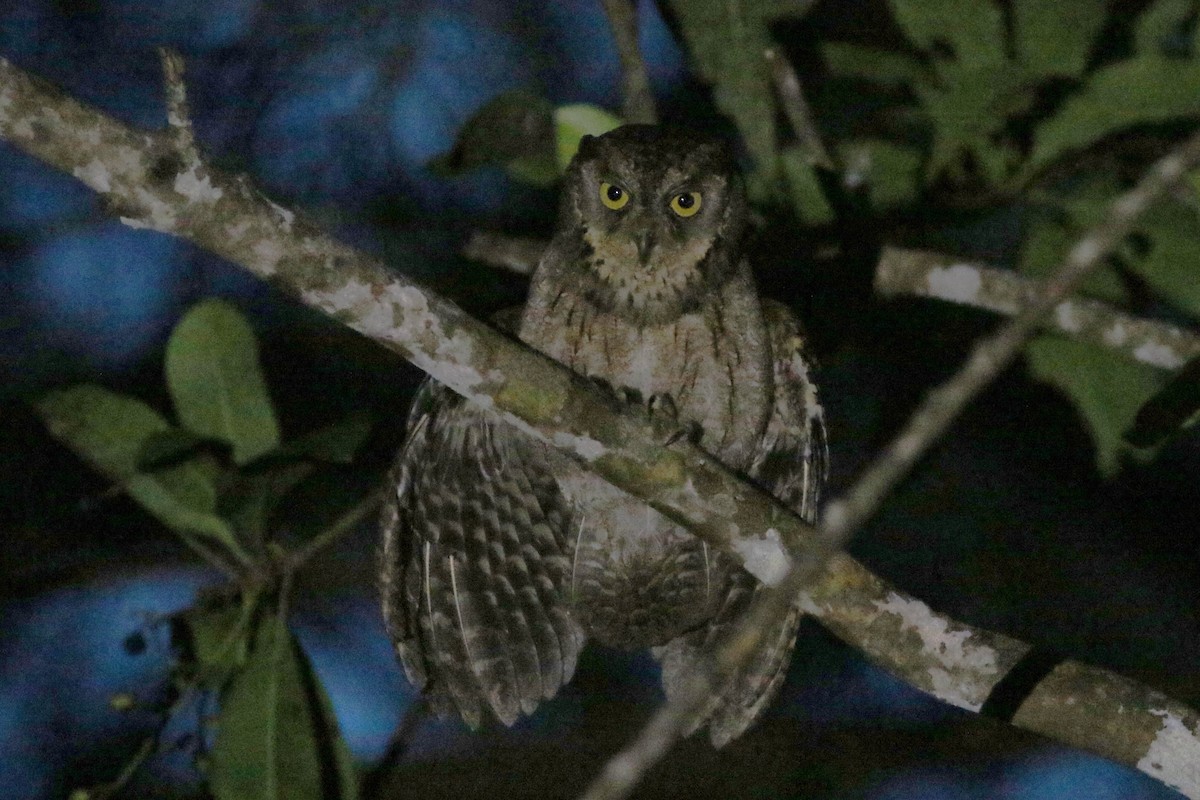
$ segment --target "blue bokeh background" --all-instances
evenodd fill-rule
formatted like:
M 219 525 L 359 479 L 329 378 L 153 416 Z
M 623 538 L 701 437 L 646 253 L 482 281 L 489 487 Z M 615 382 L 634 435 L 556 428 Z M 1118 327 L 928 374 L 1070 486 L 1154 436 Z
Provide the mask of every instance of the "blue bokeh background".
M 157 129 L 165 122 L 156 45 L 172 45 L 185 53 L 198 141 L 221 166 L 249 173 L 280 202 L 302 207 L 341 236 L 442 287 L 471 286 L 455 253 L 465 231 L 476 227 L 545 234 L 550 228 L 554 191 L 520 186 L 495 169 L 452 180 L 430 175 L 424 163 L 449 148 L 460 125 L 485 101 L 508 88 L 531 87 L 555 101 L 619 106 L 617 61 L 599 1 L 451 0 L 422 2 L 93 0 L 85 3 L 13 0 L 0 6 L 0 55 L 132 125 Z M 127 691 L 147 709 L 163 691 L 173 655 L 165 619 L 218 577 L 189 564 L 128 505 L 92 504 L 99 487 L 80 465 L 39 438 L 31 415 L 15 410 L 5 430 L 5 557 L 12 593 L 0 600 L 0 793 L 13 798 L 60 797 L 71 787 L 108 778 L 159 719 L 151 710 L 113 711 L 109 698 Z M 89 379 L 156 398 L 157 366 L 168 331 L 192 302 L 216 293 L 245 307 L 269 344 L 324 328 L 239 270 L 168 236 L 122 227 L 82 185 L 0 142 L 0 385 L 6 409 L 18 409 L 43 389 Z M 351 750 L 365 765 L 379 759 L 413 697 L 384 636 L 369 577 L 371 532 L 347 542 L 298 603 L 293 626 L 328 692 Z M 1144 776 L 1083 754 L 1027 739 L 1022 746 L 962 761 L 945 748 L 828 784 L 828 796 L 897 800 L 992 797 L 1150 800 L 1175 796 Z M 782 700 L 770 719 L 793 725 L 799 740 L 845 730 L 884 743 L 878 732 L 931 732 L 968 725 L 968 715 L 935 703 L 876 669 L 814 628 L 806 630 Z M 625 704 L 646 709 L 659 699 L 655 668 L 648 658 L 601 654 L 582 666 L 580 684 L 512 731 L 473 736 L 451 722 L 424 725 L 404 758 L 429 763 L 514 744 L 564 741 L 594 713 L 587 687 L 610 690 Z M 675 120 L 714 113 L 688 70 L 684 53 L 652 2 L 638 3 L 642 43 L 656 95 Z M 172 721 L 165 747 L 133 784 L 130 795 L 198 791 L 187 737 L 203 707 Z M 351 397 L 361 376 L 324 353 L 307 364 Z M 847 358 L 829 382 L 846 390 L 845 414 L 853 412 L 856 361 Z M 268 374 L 276 391 L 312 380 L 272 369 L 268 343 Z M 394 395 L 379 389 L 368 398 L 402 401 L 416 376 L 407 371 Z M 793 769 L 816 771 L 821 755 L 805 749 Z M 278 344 L 276 366 L 291 351 Z

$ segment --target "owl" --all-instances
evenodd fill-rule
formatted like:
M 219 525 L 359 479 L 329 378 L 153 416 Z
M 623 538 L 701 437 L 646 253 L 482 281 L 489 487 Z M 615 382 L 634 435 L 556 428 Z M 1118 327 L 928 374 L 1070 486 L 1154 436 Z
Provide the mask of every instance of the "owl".
M 430 380 L 420 389 L 408 417 L 406 439 L 393 471 L 394 488 L 383 511 L 380 565 L 383 616 L 408 678 L 442 715 L 458 715 L 474 729 L 489 715 L 508 725 L 534 709 L 571 679 L 580 650 L 588 638 L 618 648 L 650 648 L 661 664 L 663 686 L 669 697 L 682 688 L 689 668 L 745 610 L 760 586 L 736 561 L 554 450 Z M 786 307 L 760 299 L 742 251 L 747 232 L 745 191 L 729 149 L 717 140 L 682 130 L 630 124 L 598 137 L 585 137 L 566 172 L 556 232 L 534 274 L 516 333 L 522 341 L 657 414 L 669 414 L 710 453 L 768 490 L 811 522 L 828 464 L 823 418 L 799 326 Z M 701 719 L 717 747 L 740 735 L 774 698 L 789 663 L 801 612 L 795 608 L 768 636 L 753 661 L 712 697 Z

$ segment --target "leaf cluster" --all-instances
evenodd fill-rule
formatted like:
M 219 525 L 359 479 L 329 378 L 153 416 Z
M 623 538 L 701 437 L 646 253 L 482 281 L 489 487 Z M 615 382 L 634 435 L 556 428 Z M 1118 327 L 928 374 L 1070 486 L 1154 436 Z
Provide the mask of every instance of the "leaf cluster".
M 217 800 L 356 797 L 355 771 L 323 688 L 287 625 L 287 593 L 296 562 L 272 537 L 271 515 L 295 487 L 323 464 L 349 464 L 371 428 L 369 417 L 359 413 L 285 443 L 259 362 L 258 345 L 249 324 L 234 307 L 217 299 L 195 305 L 174 329 L 166 349 L 164 375 L 175 413 L 174 422 L 140 400 L 89 383 L 49 393 L 36 406 L 49 431 L 201 556 L 230 576 L 232 582 L 202 594 L 197 603 L 173 618 L 181 639 L 181 656 L 173 672 L 179 699 L 173 711 L 198 694 L 216 695 L 220 705 L 212 751 L 197 753 Z M 120 788 L 118 784 L 77 792 L 78 797 L 105 797 Z M 155 750 L 151 747 L 138 752 L 143 761 Z
M 825 43 L 824 56 L 834 76 L 898 89 L 898 99 L 890 113 L 909 122 L 909 136 L 856 143 L 871 165 L 873 198 L 878 205 L 910 202 L 951 186 L 996 205 L 1015 204 L 1023 210 L 1024 229 L 1016 267 L 1029 278 L 1044 278 L 1054 271 L 1083 232 L 1102 221 L 1105 210 L 1130 184 L 1122 175 L 1144 165 L 1122 155 L 1122 147 L 1171 124 L 1185 124 L 1200 117 L 1200 59 L 1197 50 L 1197 4 L 1190 0 L 1155 0 L 1116 37 L 1123 46 L 1103 48 L 1100 41 L 1118 24 L 1105 0 L 1065 0 L 1051 4 L 1034 0 L 889 0 L 890 11 L 911 47 L 905 52 L 886 51 L 852 43 Z M 1090 277 L 1081 291 L 1138 313 L 1162 312 L 1200 322 L 1200 269 L 1193 254 L 1200 251 L 1200 199 L 1190 186 L 1148 212 L 1116 256 Z M 1028 345 L 1027 356 L 1032 375 L 1063 390 L 1079 410 L 1094 440 L 1100 471 L 1114 474 L 1124 457 L 1149 455 L 1135 447 L 1154 444 L 1164 437 L 1128 433 L 1140 408 L 1163 386 L 1164 378 L 1154 369 L 1125 361 L 1120 355 L 1044 335 Z

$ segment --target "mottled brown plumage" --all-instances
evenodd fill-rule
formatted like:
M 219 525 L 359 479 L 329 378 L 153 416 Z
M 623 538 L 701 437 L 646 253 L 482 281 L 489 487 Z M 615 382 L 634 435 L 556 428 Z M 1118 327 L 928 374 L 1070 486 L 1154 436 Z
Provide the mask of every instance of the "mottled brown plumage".
M 381 571 L 385 619 L 409 678 L 444 713 L 457 713 L 474 728 L 488 711 L 508 725 L 569 681 L 585 637 L 625 648 L 655 647 L 668 695 L 678 690 L 688 665 L 745 610 L 758 585 L 740 566 L 637 500 L 434 383 L 424 385 L 409 416 L 408 438 L 395 467 L 396 490 L 384 513 Z M 747 209 L 741 182 L 725 147 L 707 137 L 651 126 L 626 126 L 602 137 L 585 139 L 566 176 L 557 233 L 534 275 L 518 333 L 521 339 L 574 369 L 619 389 L 631 389 L 701 430 L 700 444 L 734 469 L 742 470 L 812 521 L 826 466 L 823 421 L 798 325 L 785 307 L 760 301 L 741 251 Z M 717 746 L 741 734 L 773 697 L 786 671 L 799 618 L 794 609 L 751 664 L 713 700 L 704 719 Z

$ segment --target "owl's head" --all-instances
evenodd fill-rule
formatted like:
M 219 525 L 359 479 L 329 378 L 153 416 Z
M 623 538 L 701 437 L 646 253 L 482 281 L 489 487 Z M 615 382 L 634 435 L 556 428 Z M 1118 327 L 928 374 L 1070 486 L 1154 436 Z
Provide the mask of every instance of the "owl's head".
M 572 230 L 580 239 L 579 282 L 586 297 L 598 307 L 648 322 L 664 322 L 696 308 L 732 274 L 737 264 L 746 218 L 745 190 L 728 148 L 716 139 L 681 130 L 651 125 L 627 125 L 598 137 L 585 137 L 567 172 L 560 229 Z

